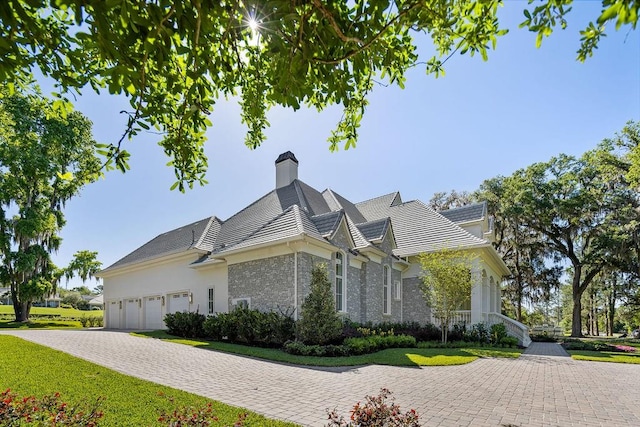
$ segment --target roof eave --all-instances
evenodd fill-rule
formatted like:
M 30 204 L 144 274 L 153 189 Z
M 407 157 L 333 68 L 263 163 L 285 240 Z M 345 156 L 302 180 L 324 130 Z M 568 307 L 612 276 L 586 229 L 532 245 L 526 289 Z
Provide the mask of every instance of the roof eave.
M 98 272 L 94 277 L 104 278 L 123 273 L 132 270 L 138 269 L 148 265 L 170 260 L 184 256 L 196 254 L 205 254 L 209 252 L 200 248 L 188 247 L 190 248 L 176 250 L 164 253 L 163 254 L 124 264 L 115 267 L 111 266 Z

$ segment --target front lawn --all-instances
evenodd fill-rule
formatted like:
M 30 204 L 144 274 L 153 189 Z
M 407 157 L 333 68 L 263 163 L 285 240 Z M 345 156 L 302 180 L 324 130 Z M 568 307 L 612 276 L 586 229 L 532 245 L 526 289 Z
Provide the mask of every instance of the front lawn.
M 0 391 L 8 389 L 22 396 L 32 395 L 39 397 L 60 392 L 62 401 L 74 404 L 92 405 L 98 397 L 106 398 L 101 406 L 104 416 L 99 426 L 148 426 L 159 425 L 158 420 L 161 411 L 170 412 L 179 407 L 204 407 L 210 400 L 199 396 L 124 375 L 52 349 L 11 336 L 0 335 Z M 233 425 L 239 413 L 248 413 L 245 425 L 274 426 L 278 427 L 294 426 L 295 424 L 272 420 L 251 412 L 217 402 L 213 402 L 213 408 L 220 421 L 220 425 Z
M 103 317 L 103 310 L 86 310 L 86 311 L 69 308 L 32 307 L 30 313 L 32 320 L 34 320 L 39 317 L 49 317 L 53 318 L 57 317 L 62 318 L 78 318 L 84 316 L 90 316 Z M 7 316 L 14 316 L 13 305 L 0 305 L 0 315 Z
M 29 322 L 17 322 L 4 320 L 0 320 L 0 328 L 9 329 L 55 329 L 78 328 L 82 327 L 80 321 L 72 320 L 32 320 Z
M 459 365 L 469 363 L 481 357 L 494 357 L 515 358 L 519 357 L 523 350 L 515 348 L 497 348 L 477 347 L 455 348 L 392 348 L 369 354 L 346 357 L 324 357 L 292 355 L 278 349 L 245 346 L 231 343 L 182 338 L 170 335 L 163 331 L 134 333 L 134 335 L 161 339 L 200 348 L 253 357 L 277 362 L 281 362 L 299 365 L 330 367 L 349 366 L 357 366 L 374 364 L 398 366 L 430 366 Z
M 611 352 L 603 351 L 573 350 L 567 350 L 573 359 L 578 360 L 619 363 L 640 364 L 640 353 L 637 352 L 633 353 Z

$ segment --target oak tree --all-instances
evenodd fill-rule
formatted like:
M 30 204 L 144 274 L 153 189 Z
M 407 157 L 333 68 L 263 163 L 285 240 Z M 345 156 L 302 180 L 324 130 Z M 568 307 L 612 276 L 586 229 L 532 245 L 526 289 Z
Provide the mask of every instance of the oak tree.
M 89 86 L 98 93 L 122 94 L 130 98 L 129 123 L 120 140 L 102 148 L 111 166 L 126 170 L 128 154 L 120 144 L 143 129 L 156 128 L 163 134 L 160 144 L 171 159 L 177 178 L 175 186 L 182 190 L 196 182 L 204 183 L 207 160 L 204 153 L 205 130 L 211 125 L 209 117 L 218 99 L 239 95 L 242 121 L 248 126 L 246 144 L 253 148 L 264 142 L 268 108 L 277 105 L 298 109 L 303 105 L 320 110 L 335 104 L 343 107 L 343 117 L 329 137 L 330 149 L 355 146 L 361 119 L 375 80 L 403 87 L 407 70 L 420 64 L 428 74 L 440 75 L 447 60 L 456 53 L 488 57 L 488 51 L 495 48 L 498 37 L 508 32 L 497 21 L 501 0 L 367 0 L 301 1 L 279 0 L 260 1 L 166 0 L 5 0 L 0 3 L 0 84 L 10 88 L 30 85 L 35 70 L 58 83 L 61 98 Z M 592 54 L 609 23 L 636 29 L 640 0 L 602 0 L 602 13 L 582 32 L 578 58 L 583 61 Z M 574 0 L 545 0 L 525 8 L 522 26 L 536 33 L 538 46 L 558 26 L 564 28 Z M 419 59 L 413 35 L 426 32 L 432 39 L 435 56 Z M 62 107 L 65 97 L 56 104 Z
M 3 91 L 0 101 L 0 281 L 10 287 L 16 321 L 28 321 L 32 303 L 55 291 L 58 281 L 64 274 L 71 276 L 78 271 L 83 279 L 96 271 L 95 253 L 80 252 L 67 270 L 56 267 L 51 259 L 51 254 L 59 248 L 62 240 L 59 233 L 65 222 L 63 211 L 66 202 L 78 193 L 82 187 L 98 178 L 101 164 L 95 153 L 95 142 L 91 137 L 91 122 L 78 112 L 63 112 L 55 110 L 52 104 L 38 96 L 24 96 Z

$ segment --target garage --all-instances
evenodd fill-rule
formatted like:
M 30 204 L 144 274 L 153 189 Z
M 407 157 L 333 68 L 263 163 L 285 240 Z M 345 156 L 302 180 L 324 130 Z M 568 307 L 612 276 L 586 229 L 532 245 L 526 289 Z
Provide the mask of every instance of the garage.
M 168 296 L 168 300 L 169 304 L 167 312 L 170 313 L 189 311 L 189 292 L 180 292 L 182 293 L 170 294 Z
M 162 296 L 152 296 L 150 297 L 145 297 L 144 302 L 144 311 L 145 315 L 144 328 L 147 329 L 161 329 L 165 328 L 162 316 Z
M 106 307 L 107 313 L 107 328 L 120 329 L 120 301 L 110 301 Z
M 138 299 L 126 299 L 125 302 L 125 329 L 139 329 L 139 319 L 140 305 Z

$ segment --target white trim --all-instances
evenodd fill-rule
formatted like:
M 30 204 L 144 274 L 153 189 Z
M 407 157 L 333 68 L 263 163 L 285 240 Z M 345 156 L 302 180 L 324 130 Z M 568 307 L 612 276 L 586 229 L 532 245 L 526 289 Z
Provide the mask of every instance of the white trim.
M 391 315 L 391 302 L 392 298 L 391 285 L 391 269 L 388 265 L 384 265 L 383 268 L 383 315 Z M 384 303 L 386 299 L 386 304 Z
M 334 296 L 337 303 L 337 281 L 339 277 L 341 284 L 341 299 L 340 297 L 341 308 L 336 307 L 336 311 L 342 313 L 347 313 L 347 297 L 346 293 L 347 285 L 347 271 L 348 267 L 347 256 L 343 251 L 340 250 L 335 253 L 334 260 Z M 338 260 L 338 254 L 340 257 L 341 274 L 338 276 L 337 272 Z

